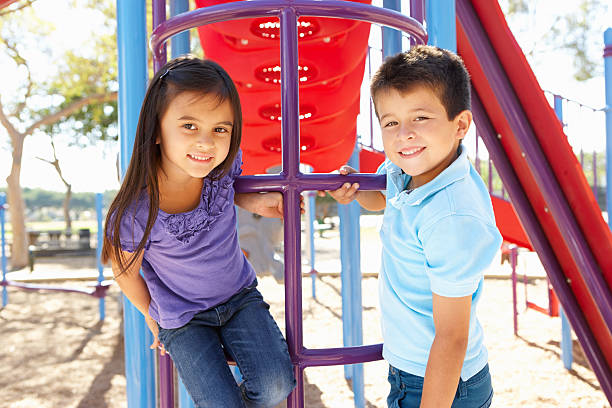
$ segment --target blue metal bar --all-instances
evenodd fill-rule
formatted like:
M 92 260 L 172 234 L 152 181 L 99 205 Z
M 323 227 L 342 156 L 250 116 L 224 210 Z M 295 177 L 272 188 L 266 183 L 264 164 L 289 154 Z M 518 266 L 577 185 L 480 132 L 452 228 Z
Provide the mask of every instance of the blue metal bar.
M 172 37 L 171 44 L 171 54 L 172 58 L 173 58 L 190 53 L 190 35 L 189 31 L 185 31 Z M 175 16 L 189 10 L 189 0 L 170 0 L 170 12 L 171 16 Z
M 316 282 L 317 272 L 315 266 L 315 243 L 314 237 L 315 231 L 314 224 L 315 226 L 316 204 L 316 193 L 307 193 L 307 200 L 306 204 L 308 216 L 308 221 L 310 228 L 307 229 L 309 235 L 309 239 L 310 261 L 311 268 L 312 298 L 316 300 Z
M 397 30 L 383 26 L 382 31 L 382 38 L 383 58 L 399 53 L 402 49 L 401 42 L 401 32 Z M 401 12 L 401 0 L 383 0 L 383 8 L 396 11 Z
M 612 222 L 610 218 L 612 215 L 612 28 L 608 28 L 604 33 L 604 42 L 605 46 L 604 53 L 605 90 L 606 107 L 605 109 L 606 123 L 606 178 L 607 182 L 606 186 L 607 192 L 606 194 L 607 200 L 608 226 L 612 229 Z
M 571 370 L 572 366 L 573 358 L 573 343 L 571 333 L 571 326 L 563 308 L 560 308 L 561 328 L 561 351 L 562 359 L 564 366 L 567 370 Z
M 101 256 L 103 241 L 104 234 L 103 230 L 103 226 L 102 201 L 103 197 L 102 193 L 96 193 L 95 197 L 95 201 L 97 218 L 97 238 L 96 259 L 98 271 L 98 285 L 100 285 L 104 279 L 104 274 L 103 272 L 104 268 L 101 261 Z M 100 297 L 99 302 L 99 308 L 100 320 L 104 320 L 105 316 L 105 297 Z
M 2 281 L 5 282 L 6 280 L 7 266 L 7 262 L 5 248 L 5 222 L 6 200 L 6 193 L 0 193 L 0 235 L 1 257 L 2 277 Z M 6 286 L 3 285 L 2 292 L 2 306 L 5 307 L 8 303 L 8 294 Z
M 456 52 L 457 52 L 456 30 L 456 25 L 455 20 L 456 16 L 455 9 L 455 0 L 426 0 L 426 18 L 428 35 L 429 37 L 428 44 L 433 45 Z
M 354 346 L 354 343 L 351 328 L 353 324 L 353 318 L 352 309 L 349 302 L 352 297 L 352 286 L 350 283 L 350 255 L 351 237 L 349 205 L 337 204 L 337 208 L 339 219 L 340 243 L 341 273 L 342 326 L 343 336 L 343 347 L 349 347 Z M 353 365 L 344 365 L 345 378 L 350 381 L 353 377 Z
M 146 29 L 146 8 L 144 0 L 117 0 L 117 24 L 119 91 L 118 99 L 120 135 L 120 164 L 122 176 L 127 169 L 132 152 L 140 108 L 145 93 L 147 80 Z M 147 408 L 155 406 L 154 353 L 147 347 L 154 341 L 142 315 L 124 295 L 124 312 L 125 358 L 128 408 Z

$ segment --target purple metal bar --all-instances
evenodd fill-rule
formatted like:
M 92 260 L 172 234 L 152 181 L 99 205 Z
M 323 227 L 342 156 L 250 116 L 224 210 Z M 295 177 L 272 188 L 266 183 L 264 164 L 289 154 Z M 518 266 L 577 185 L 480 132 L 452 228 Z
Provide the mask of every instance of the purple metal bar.
M 153 32 L 150 39 L 150 47 L 153 53 L 154 62 L 162 59 L 162 49 L 163 43 L 175 34 L 188 29 L 203 25 L 229 20 L 258 17 L 272 16 L 276 17 L 280 15 L 282 9 L 289 7 L 294 10 L 297 16 L 307 16 L 340 18 L 370 22 L 397 29 L 405 32 L 416 38 L 420 44 L 427 42 L 427 35 L 422 25 L 412 18 L 395 11 L 383 9 L 361 3 L 333 0 L 314 1 L 310 0 L 259 0 L 246 2 L 234 2 L 202 8 L 178 15 L 167 20 L 160 24 Z
M 542 194 L 568 248 L 594 301 L 598 306 L 601 315 L 608 328 L 612 328 L 612 295 L 603 277 L 602 273 L 572 212 L 564 196 L 561 188 L 539 144 L 504 71 L 488 40 L 472 7 L 468 0 L 457 0 L 457 14 L 474 49 L 483 69 L 517 141 L 523 152 L 525 160 Z
M 79 289 L 59 286 L 30 284 L 26 283 L 9 280 L 0 280 L 0 286 L 11 287 L 29 291 L 49 291 L 71 293 L 77 293 L 87 295 L 98 298 L 104 298 L 111 282 L 102 282 L 97 284 L 89 289 Z
M 159 373 L 159 396 L 160 408 L 174 408 L 174 381 L 173 377 L 174 371 L 173 363 L 168 354 L 162 356 L 160 352 L 158 355 Z
M 282 154 L 282 175 L 291 181 L 299 175 L 299 123 L 298 54 L 297 15 L 293 9 L 286 8 L 281 11 L 280 19 L 281 51 L 281 112 L 283 119 L 281 124 Z M 284 192 L 284 242 L 286 323 L 287 341 L 291 355 L 298 356 L 303 351 L 302 302 L 301 267 L 301 234 L 296 233 L 300 228 L 300 193 L 295 187 L 290 185 Z M 300 407 L 304 405 L 304 388 L 303 381 L 299 381 L 287 400 L 287 408 Z M 297 363 L 294 367 L 294 373 L 297 378 L 303 376 L 302 370 Z
M 386 184 L 385 177 L 379 175 L 363 173 L 344 175 L 311 173 L 313 174 L 300 174 L 293 179 L 284 179 L 282 175 L 270 175 L 242 176 L 237 179 L 234 186 L 237 192 L 243 193 L 250 192 L 277 191 L 284 191 L 289 188 L 295 189 L 299 191 L 332 190 L 339 188 L 346 182 L 353 183 L 360 183 L 360 190 L 378 190 L 385 189 Z
M 482 136 L 490 155 L 495 162 L 501 178 L 508 191 L 510 199 L 520 219 L 522 224 L 539 256 L 555 289 L 557 296 L 562 303 L 573 328 L 600 382 L 602 388 L 610 400 L 612 396 L 612 375 L 607 367 L 605 358 L 587 323 L 584 315 L 564 275 L 553 250 L 537 218 L 512 166 L 507 157 L 475 89 L 472 88 L 472 108 L 477 126 L 480 128 Z
M 425 10 L 425 0 L 410 0 L 410 14 L 412 18 L 413 18 L 417 21 L 422 24 L 424 22 Z
M 166 21 L 166 0 L 152 0 L 152 28 L 154 33 L 158 26 L 159 26 Z M 157 72 L 167 61 L 167 48 L 165 43 L 161 45 L 158 53 L 158 57 L 154 59 L 154 71 Z
M 382 344 L 375 344 L 375 345 L 348 347 L 321 349 L 304 349 L 298 357 L 298 364 L 304 368 L 312 366 L 319 366 L 342 365 L 360 363 L 379 360 L 382 360 Z

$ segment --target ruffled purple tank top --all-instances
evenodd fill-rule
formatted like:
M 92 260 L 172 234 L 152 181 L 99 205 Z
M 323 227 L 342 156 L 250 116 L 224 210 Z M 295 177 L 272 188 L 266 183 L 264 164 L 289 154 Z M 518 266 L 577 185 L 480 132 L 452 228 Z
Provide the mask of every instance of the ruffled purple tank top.
M 238 240 L 234 202 L 234 180 L 241 172 L 241 152 L 239 152 L 229 173 L 220 180 L 204 179 L 200 203 L 193 211 L 171 215 L 160 210 L 145 246 L 142 268 L 145 281 L 151 294 L 149 313 L 163 328 L 178 328 L 189 322 L 196 313 L 209 309 L 224 302 L 255 280 L 255 273 L 240 248 Z M 142 238 L 148 215 L 148 200 L 144 195 L 122 219 L 120 233 L 122 250 L 133 252 Z

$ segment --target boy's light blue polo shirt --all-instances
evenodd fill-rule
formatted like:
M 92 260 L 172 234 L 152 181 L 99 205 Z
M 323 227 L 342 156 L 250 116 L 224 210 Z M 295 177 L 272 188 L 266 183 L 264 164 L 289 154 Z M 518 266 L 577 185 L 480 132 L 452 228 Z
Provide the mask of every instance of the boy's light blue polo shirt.
M 410 177 L 388 159 L 379 167 L 377 174 L 387 174 L 386 205 L 381 233 L 382 247 L 382 269 L 379 280 L 382 331 L 384 340 L 383 357 L 393 366 L 408 373 L 424 377 L 430 350 L 435 334 L 432 305 L 432 292 L 444 297 L 457 297 L 472 296 L 468 346 L 460 377 L 465 381 L 481 370 L 487 364 L 488 354 L 483 342 L 483 331 L 475 313 L 477 304 L 482 292 L 484 271 L 491 263 L 502 242 L 502 238 L 496 226 L 490 197 L 482 180 L 469 161 L 465 149 L 460 146 L 460 156 L 432 181 L 409 192 L 405 190 Z

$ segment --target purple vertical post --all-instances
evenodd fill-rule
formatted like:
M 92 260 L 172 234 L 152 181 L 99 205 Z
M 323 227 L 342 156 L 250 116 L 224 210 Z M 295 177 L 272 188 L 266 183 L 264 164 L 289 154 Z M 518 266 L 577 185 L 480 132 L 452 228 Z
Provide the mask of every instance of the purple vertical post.
M 512 287 L 513 309 L 513 317 L 514 335 L 517 336 L 518 334 L 518 319 L 517 314 L 518 316 L 517 305 L 517 277 L 516 273 L 517 259 L 518 251 L 516 246 L 512 246 L 510 254 L 510 257 L 512 273 Z
M 295 231 L 300 231 L 300 193 L 294 183 L 299 174 L 299 121 L 298 52 L 297 15 L 292 8 L 283 8 L 280 15 L 281 55 L 281 106 L 282 126 L 281 130 L 282 144 L 282 173 L 289 181 L 283 192 L 284 198 L 284 237 L 285 249 L 284 253 L 285 269 L 285 299 L 287 312 L 285 317 L 287 341 L 292 356 L 298 356 L 303 349 L 302 306 L 301 261 L 301 236 Z M 297 382 L 297 386 L 287 399 L 287 408 L 302 407 L 304 399 L 303 376 L 303 367 L 294 364 L 294 372 Z
M 488 185 L 489 193 L 493 193 L 492 171 L 492 161 L 490 157 L 489 156 L 488 163 Z
M 157 27 L 162 23 L 166 21 L 166 0 L 153 0 L 152 7 L 153 30 Z M 158 71 L 167 61 L 167 47 L 165 43 L 163 43 L 159 59 L 154 59 L 154 72 Z
M 369 147 L 373 149 L 373 121 L 374 123 L 373 116 L 373 103 L 372 98 L 368 98 L 369 102 L 369 114 L 370 136 L 370 140 Z M 371 56 L 371 48 L 368 44 L 368 77 L 370 81 L 372 77 Z
M 159 398 L 160 408 L 174 408 L 174 391 L 173 370 L 174 370 L 172 361 L 168 354 L 164 355 L 159 354 L 158 362 L 159 366 Z

